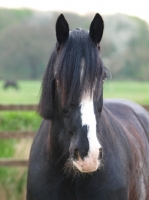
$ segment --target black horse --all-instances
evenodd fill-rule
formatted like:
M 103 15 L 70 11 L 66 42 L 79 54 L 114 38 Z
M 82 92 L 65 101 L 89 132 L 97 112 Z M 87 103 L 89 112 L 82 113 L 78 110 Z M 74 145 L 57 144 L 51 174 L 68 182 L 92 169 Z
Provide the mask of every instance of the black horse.
M 30 156 L 27 186 L 27 200 L 149 200 L 149 116 L 148 112 L 138 105 L 132 102 L 124 100 L 107 100 L 103 101 L 103 83 L 108 73 L 99 56 L 100 47 L 99 44 L 102 37 L 104 26 L 102 17 L 98 14 L 96 14 L 90 26 L 89 32 L 79 28 L 69 31 L 69 25 L 62 14 L 57 18 L 56 31 L 57 43 L 49 61 L 42 84 L 42 92 L 39 107 L 39 112 L 44 119 L 34 139 Z
M 5 80 L 3 87 L 6 91 L 7 88 L 11 88 L 10 87 L 15 89 L 18 90 L 19 88 L 17 81 L 13 80 Z

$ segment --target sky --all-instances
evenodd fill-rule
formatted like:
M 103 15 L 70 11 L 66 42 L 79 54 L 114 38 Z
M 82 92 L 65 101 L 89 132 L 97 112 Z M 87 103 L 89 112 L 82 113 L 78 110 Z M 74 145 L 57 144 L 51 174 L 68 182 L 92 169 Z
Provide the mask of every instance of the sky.
M 73 0 L 75 1 L 69 0 L 0 0 L 0 7 L 15 8 L 30 8 L 35 10 L 46 11 L 60 11 L 58 12 L 64 11 L 75 12 L 79 14 L 83 15 L 87 13 L 94 12 L 94 13 L 99 12 L 101 15 L 108 14 L 122 13 L 134 16 L 136 16 L 145 20 L 149 22 L 149 0 L 97 0 Z

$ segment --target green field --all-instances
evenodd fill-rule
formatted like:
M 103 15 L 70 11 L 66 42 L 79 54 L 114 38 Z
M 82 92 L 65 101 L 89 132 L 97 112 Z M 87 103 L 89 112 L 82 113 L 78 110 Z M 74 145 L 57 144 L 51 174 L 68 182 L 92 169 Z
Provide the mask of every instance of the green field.
M 110 80 L 112 81 L 107 81 L 104 86 L 104 97 L 107 98 L 121 98 L 131 100 L 136 102 L 140 104 L 149 104 L 149 82 L 129 82 L 131 81 L 123 82 L 114 81 Z
M 0 200 L 26 200 L 26 180 L 27 168 L 4 168 L 0 167 Z M 116 82 L 109 80 L 104 83 L 104 98 L 122 98 L 131 100 L 141 104 L 149 104 L 149 82 Z M 6 90 L 3 89 L 3 82 L 0 82 L 0 104 L 37 104 L 39 100 L 41 83 L 40 81 L 19 81 L 19 91 L 12 88 L 9 88 Z M 0 131 L 35 131 L 38 129 L 42 119 L 40 118 L 36 112 L 32 111 L 0 111 Z M 33 139 L 22 139 L 18 140 L 14 139 L 8 140 L 0 140 L 0 158 L 28 158 L 29 153 L 31 144 Z
M 107 98 L 122 98 L 131 100 L 141 104 L 149 104 L 149 82 L 130 82 L 132 81 L 127 82 L 121 81 L 117 82 L 115 81 L 109 80 L 104 83 L 104 97 Z M 19 84 L 19 90 L 17 90 L 9 88 L 7 90 L 3 90 L 3 84 L 4 83 L 0 82 L 0 104 L 37 104 L 39 100 L 40 94 L 40 92 L 41 82 L 37 81 L 20 81 Z
M 3 82 L 0 82 L 0 103 L 3 104 L 36 104 L 38 101 L 40 95 L 40 91 L 41 83 L 40 81 L 19 81 L 18 84 L 19 88 L 20 89 L 16 90 L 12 88 L 11 87 L 5 90 L 3 88 Z

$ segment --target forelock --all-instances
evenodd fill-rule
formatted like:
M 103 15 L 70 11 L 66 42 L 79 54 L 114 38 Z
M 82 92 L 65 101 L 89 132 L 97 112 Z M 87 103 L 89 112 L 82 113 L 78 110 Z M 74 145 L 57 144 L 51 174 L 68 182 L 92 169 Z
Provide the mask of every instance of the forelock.
M 62 95 L 62 103 L 67 105 L 68 104 L 73 104 L 80 102 L 81 99 L 84 94 L 85 93 L 90 92 L 90 94 L 92 94 L 94 88 L 99 89 L 96 84 L 100 84 L 100 82 L 103 66 L 101 61 L 99 57 L 99 53 L 97 48 L 95 44 L 90 37 L 88 33 L 88 31 L 80 29 L 75 29 L 71 31 L 70 30 L 69 36 L 67 40 L 59 52 L 57 58 L 54 69 L 55 77 L 58 80 L 60 87 Z

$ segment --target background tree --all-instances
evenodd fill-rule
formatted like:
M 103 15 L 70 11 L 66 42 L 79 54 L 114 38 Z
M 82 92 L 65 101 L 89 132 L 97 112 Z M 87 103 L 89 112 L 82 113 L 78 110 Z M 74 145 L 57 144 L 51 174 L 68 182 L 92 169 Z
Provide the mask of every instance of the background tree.
M 27 10 L 9 10 L 1 9 L 0 12 L 0 78 L 11 79 L 41 79 L 49 58 L 51 52 L 55 44 L 56 39 L 55 34 L 55 22 L 59 14 L 54 12 L 38 12 Z M 141 19 L 120 14 L 108 16 L 103 16 L 105 23 L 105 30 L 103 40 L 101 44 L 101 56 L 105 65 L 111 72 L 115 80 L 117 79 L 149 80 L 149 27 L 147 23 Z M 88 29 L 94 14 L 89 14 L 85 16 L 80 16 L 76 14 L 68 13 L 64 13 L 70 25 L 70 29 L 77 27 L 81 27 Z

